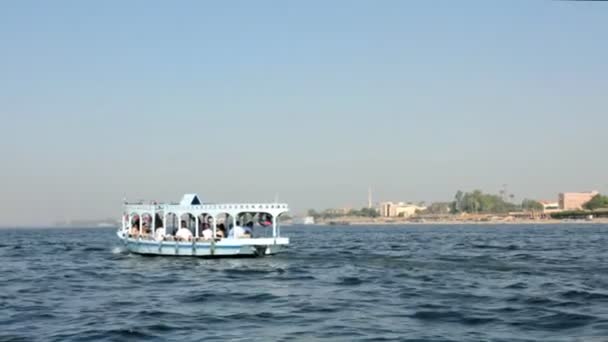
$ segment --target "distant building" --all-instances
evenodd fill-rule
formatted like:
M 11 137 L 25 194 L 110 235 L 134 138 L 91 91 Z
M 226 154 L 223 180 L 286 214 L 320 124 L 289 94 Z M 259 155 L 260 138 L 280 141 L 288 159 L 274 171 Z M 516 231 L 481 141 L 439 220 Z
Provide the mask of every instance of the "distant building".
M 537 201 L 543 206 L 542 212 L 545 213 L 550 213 L 560 211 L 560 206 L 559 202 L 554 201 L 550 201 L 542 200 L 541 201 Z
M 426 207 L 424 207 L 408 203 L 400 202 L 396 203 L 392 202 L 381 202 L 379 210 L 380 216 L 385 217 L 409 217 L 414 215 L 418 211 L 426 209 Z
M 567 192 L 559 194 L 559 208 L 563 210 L 578 210 L 582 209 L 583 205 L 589 201 L 599 193 L 596 191 L 592 191 L 590 192 Z

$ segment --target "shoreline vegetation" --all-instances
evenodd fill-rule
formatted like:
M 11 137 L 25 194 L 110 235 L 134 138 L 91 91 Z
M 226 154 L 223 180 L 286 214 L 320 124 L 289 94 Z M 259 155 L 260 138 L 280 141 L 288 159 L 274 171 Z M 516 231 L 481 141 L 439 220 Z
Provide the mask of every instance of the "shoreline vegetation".
M 521 203 L 513 203 L 514 195 L 503 191 L 498 195 L 486 194 L 479 190 L 475 190 L 471 192 L 463 192 L 458 190 L 451 202 L 437 202 L 427 205 L 423 202 L 416 204 L 411 203 L 405 205 L 416 210 L 407 214 L 403 212 L 393 215 L 387 216 L 387 209 L 381 209 L 385 216 L 380 216 L 381 210 L 375 208 L 349 209 L 328 209 L 318 212 L 313 209 L 308 210 L 308 216 L 313 217 L 316 225 L 392 225 L 417 224 L 550 224 L 573 223 L 589 223 L 608 224 L 608 197 L 598 194 L 577 210 L 560 210 L 556 203 L 547 206 L 538 201 L 530 199 L 523 199 Z
M 381 217 L 379 208 L 345 209 L 326 209 L 319 212 L 313 209 L 308 209 L 307 216 L 314 218 L 314 225 L 406 225 L 411 224 L 448 225 L 471 224 L 570 224 L 574 223 L 597 224 L 608 224 L 608 197 L 598 194 L 582 205 L 581 210 L 560 210 L 556 207 L 547 208 L 540 202 L 529 199 L 523 199 L 521 203 L 513 203 L 513 194 L 508 194 L 504 191 L 497 195 L 483 193 L 479 189 L 471 192 L 458 191 L 452 201 L 446 202 L 407 204 L 418 209 L 407 215 L 401 215 L 386 217 Z M 61 221 L 48 226 L 25 226 L 15 227 L 5 226 L 0 229 L 11 228 L 93 228 L 116 227 L 120 225 L 118 221 L 111 219 L 102 220 L 81 220 Z M 282 215 L 279 219 L 282 225 L 304 224 L 302 215 L 295 218 L 290 215 Z
M 386 218 L 373 220 L 363 220 L 359 218 L 354 218 L 344 217 L 339 220 L 320 220 L 314 223 L 314 225 L 333 226 L 339 226 L 386 225 L 510 225 L 527 224 L 534 225 L 557 224 L 608 224 L 608 218 L 584 219 L 510 219 L 506 218 L 460 219 L 441 219 L 437 220 L 415 219 L 387 220 Z M 291 225 L 295 223 L 288 221 L 282 224 Z

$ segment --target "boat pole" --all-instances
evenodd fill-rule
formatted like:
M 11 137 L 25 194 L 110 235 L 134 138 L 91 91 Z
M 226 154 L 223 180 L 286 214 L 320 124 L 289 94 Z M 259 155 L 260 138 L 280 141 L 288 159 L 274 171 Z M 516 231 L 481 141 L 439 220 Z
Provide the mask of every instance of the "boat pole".
M 199 218 L 198 214 L 196 215 L 195 216 L 195 228 L 194 226 L 195 232 L 195 238 L 198 239 L 199 237 Z
M 214 255 L 215 249 L 216 229 L 217 218 L 214 215 L 212 222 L 213 220 L 212 231 L 212 237 L 210 247 L 210 254 L 213 255 Z
M 277 224 L 275 215 L 271 215 L 272 219 L 273 231 L 273 235 L 274 243 L 276 246 L 277 230 Z

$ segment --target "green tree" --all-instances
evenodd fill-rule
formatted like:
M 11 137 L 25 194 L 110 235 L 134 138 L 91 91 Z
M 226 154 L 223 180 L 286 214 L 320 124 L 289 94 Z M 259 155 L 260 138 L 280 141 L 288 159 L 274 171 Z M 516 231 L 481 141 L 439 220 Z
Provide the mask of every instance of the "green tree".
M 355 209 L 351 209 L 351 211 L 350 209 L 347 215 L 350 216 L 362 216 L 360 211 Z
M 314 217 L 316 219 L 320 217 L 321 216 L 317 211 L 313 209 L 309 209 L 307 212 L 307 215 L 310 216 Z
M 331 209 L 325 209 L 320 215 L 322 218 L 327 219 L 332 219 L 345 216 L 347 214 L 339 210 Z
M 365 208 L 359 209 L 361 210 L 352 209 L 348 212 L 348 216 L 368 217 L 376 217 L 379 215 L 376 209 L 364 207 Z
M 528 199 L 524 199 L 521 204 L 522 209 L 525 211 L 542 211 L 544 207 L 543 206 L 540 202 L 534 200 Z
M 605 208 L 608 208 L 608 196 L 602 196 L 601 194 L 597 194 L 589 201 L 583 205 L 584 208 L 589 210 L 593 210 Z
M 359 211 L 360 213 L 360 215 L 366 217 L 370 217 L 375 218 L 373 217 L 378 217 L 379 215 L 378 211 L 374 208 L 363 208 Z
M 462 207 L 464 194 L 461 190 L 458 190 L 455 195 L 454 208 L 453 212 L 457 213 L 462 211 Z
M 513 203 L 507 202 L 499 195 L 485 194 L 479 190 L 475 190 L 472 192 L 463 193 L 460 191 L 457 192 L 452 207 L 454 213 L 462 212 L 475 213 L 504 213 L 516 210 L 517 206 Z
M 449 213 L 452 209 L 453 207 L 452 203 L 440 202 L 434 202 L 429 205 L 423 212 L 423 214 L 445 214 Z

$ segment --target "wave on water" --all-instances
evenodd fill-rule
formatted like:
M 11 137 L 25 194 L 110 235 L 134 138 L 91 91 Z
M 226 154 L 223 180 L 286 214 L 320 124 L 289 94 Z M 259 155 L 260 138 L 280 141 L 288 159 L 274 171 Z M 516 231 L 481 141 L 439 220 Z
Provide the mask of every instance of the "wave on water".
M 120 246 L 116 246 L 112 248 L 111 253 L 114 254 L 124 254 L 128 253 L 128 250 L 124 247 Z
M 457 341 L 608 341 L 608 300 L 608 269 L 605 264 L 608 259 L 608 226 L 586 226 L 575 229 L 548 225 L 542 227 L 514 226 L 504 228 L 483 225 L 450 227 L 426 225 L 422 226 L 324 227 L 295 226 L 282 228 L 282 233 L 290 237 L 292 244 L 286 253 L 270 257 L 246 259 L 200 259 L 185 257 L 145 257 L 132 254 L 117 244 L 113 229 L 61 230 L 10 230 L 0 246 L 0 311 L 3 315 L 0 341 L 156 340 L 160 341 L 223 340 Z

